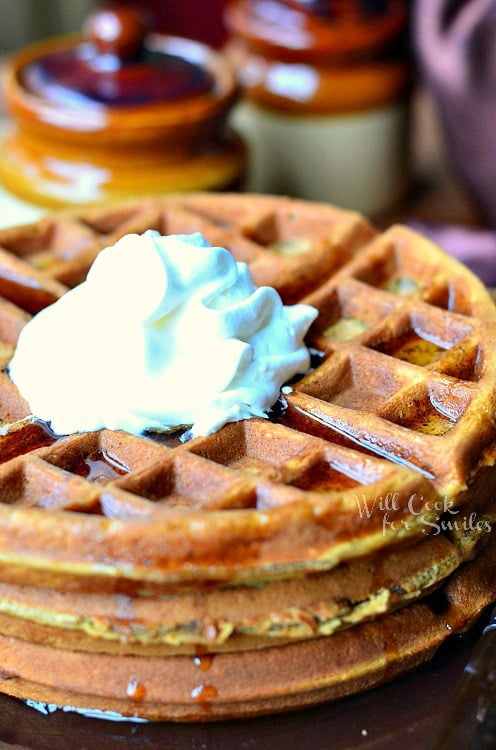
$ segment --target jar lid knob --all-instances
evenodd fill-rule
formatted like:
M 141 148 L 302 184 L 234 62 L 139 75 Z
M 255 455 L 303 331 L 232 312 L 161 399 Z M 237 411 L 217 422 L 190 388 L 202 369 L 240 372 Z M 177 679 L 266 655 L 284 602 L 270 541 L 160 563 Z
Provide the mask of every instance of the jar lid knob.
M 110 3 L 96 10 L 89 15 L 85 24 L 85 36 L 93 44 L 100 54 L 114 56 L 123 61 L 136 58 L 142 50 L 144 39 L 150 28 L 149 18 L 142 9 L 135 5 L 126 6 Z

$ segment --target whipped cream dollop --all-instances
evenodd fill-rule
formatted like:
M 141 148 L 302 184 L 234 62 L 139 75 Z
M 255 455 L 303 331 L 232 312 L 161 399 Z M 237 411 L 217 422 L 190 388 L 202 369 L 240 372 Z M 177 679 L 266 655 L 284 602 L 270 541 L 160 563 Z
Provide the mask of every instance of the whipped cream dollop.
M 33 414 L 49 423 L 56 435 L 104 428 L 123 429 L 138 435 L 146 431 L 168 431 L 191 424 L 190 436 L 212 433 L 228 422 L 265 414 L 278 398 L 282 384 L 309 368 L 309 354 L 303 339 L 318 310 L 306 305 L 284 306 L 277 292 L 271 287 L 255 287 L 245 263 L 238 263 L 227 249 L 210 246 L 200 234 L 163 236 L 152 230 L 142 235 L 128 235 L 98 254 L 85 281 L 39 313 L 24 327 L 9 369 L 10 376 L 28 402 Z

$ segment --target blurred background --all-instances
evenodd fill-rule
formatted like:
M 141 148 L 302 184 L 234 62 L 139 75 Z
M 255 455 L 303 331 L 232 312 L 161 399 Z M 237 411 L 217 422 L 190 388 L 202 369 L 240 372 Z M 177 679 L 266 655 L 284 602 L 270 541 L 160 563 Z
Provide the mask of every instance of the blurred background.
M 13 0 L 0 0 L 0 17 L 3 21 L 0 25 L 0 55 L 12 52 L 27 44 L 49 36 L 76 31 L 80 28 L 84 18 L 90 10 L 98 4 L 97 0 Z
M 79 31 L 85 18 L 92 9 L 103 4 L 97 0 L 0 0 L 0 54 L 12 52 L 29 43 L 51 36 Z M 173 34 L 189 36 L 216 46 L 223 42 L 225 34 L 221 16 L 225 0 L 146 0 L 141 4 L 147 7 L 154 15 L 158 28 Z M 122 6 L 131 3 L 122 0 Z
M 406 37 L 408 23 L 407 0 L 273 0 L 267 3 L 236 0 L 121 0 L 113 5 L 120 8 L 138 6 L 149 13 L 154 31 L 195 40 L 225 53 L 225 59 L 235 71 L 244 97 L 229 117 L 233 130 L 246 141 L 249 151 L 244 188 L 257 192 L 284 193 L 311 200 L 325 200 L 375 216 L 386 212 L 404 196 L 408 180 L 408 136 L 411 82 Z M 95 0 L 19 0 L 15 3 L 0 0 L 3 22 L 0 31 L 0 53 L 4 58 L 35 41 L 80 31 L 89 12 L 106 4 Z M 3 163 L 1 179 L 11 189 L 21 171 L 45 173 L 47 164 L 37 157 L 22 134 L 9 142 L 4 155 L 23 159 L 11 165 Z M 59 160 L 53 142 L 36 141 L 37 154 L 48 153 Z M 3 107 L 13 113 L 12 96 Z M 72 83 L 81 80 L 82 71 L 72 76 Z M 116 86 L 109 78 L 107 88 Z
M 230 120 L 249 147 L 249 172 L 254 179 L 244 187 L 265 192 L 281 192 L 313 200 L 324 200 L 360 210 L 384 226 L 395 220 L 418 221 L 426 233 L 431 231 L 430 223 L 496 230 L 496 205 L 493 201 L 493 185 L 496 180 L 496 67 L 493 47 L 496 30 L 496 0 L 275 0 L 247 3 L 237 0 L 120 0 L 119 6 L 140 5 L 151 13 L 156 31 L 195 39 L 225 53 L 236 36 L 230 63 L 236 65 L 243 95 Z M 305 86 L 312 85 L 312 67 L 315 63 L 320 76 L 328 61 L 307 64 L 295 54 L 299 43 L 297 14 L 307 13 L 319 24 L 323 18 L 359 21 L 364 16 L 385 24 L 392 8 L 403 5 L 409 13 L 410 46 L 408 42 L 382 42 L 384 55 L 342 48 L 337 66 L 332 62 L 326 92 L 335 98 L 327 110 L 318 96 L 306 99 Z M 87 14 L 105 4 L 97 0 L 0 0 L 0 63 L 32 42 L 80 31 Z M 284 35 L 286 19 L 289 29 L 279 49 L 271 48 L 264 31 L 251 48 L 250 33 L 261 29 L 246 22 L 246 9 L 256 7 L 267 14 L 265 20 Z M 480 239 L 491 243 L 480 251 L 496 266 L 496 233 L 490 236 L 458 234 L 455 238 L 463 247 L 451 246 L 462 259 L 466 259 L 465 246 L 470 241 L 472 250 Z M 0 92 L 0 136 L 14 121 Z M 227 22 L 226 8 L 233 3 L 242 9 L 234 25 Z M 10 202 L 8 220 L 15 223 L 26 207 Z M 260 59 L 271 73 L 262 84 L 249 78 L 260 73 Z M 400 79 L 405 61 L 411 72 L 411 85 L 405 89 Z M 0 225 L 7 220 L 5 207 L 8 194 L 0 207 Z M 318 120 L 328 130 L 304 130 L 307 123 L 316 128 Z M 450 250 L 450 239 L 437 234 L 433 234 Z M 32 206 L 25 217 L 33 218 L 41 212 Z M 378 73 L 370 84 L 362 73 Z M 340 75 L 347 68 L 350 85 Z M 259 166 L 265 173 L 257 183 Z M 377 100 L 373 101 L 368 94 L 374 89 Z M 408 160 L 408 174 L 404 169 L 404 155 Z

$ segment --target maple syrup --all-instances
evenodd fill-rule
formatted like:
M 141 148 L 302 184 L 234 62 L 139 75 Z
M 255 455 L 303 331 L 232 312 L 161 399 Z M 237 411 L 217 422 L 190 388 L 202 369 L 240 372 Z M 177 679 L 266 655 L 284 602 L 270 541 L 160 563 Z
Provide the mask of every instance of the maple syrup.
M 213 654 L 198 654 L 193 657 L 193 662 L 195 666 L 199 668 L 203 672 L 207 673 L 210 669 L 213 662 Z
M 32 451 L 39 448 L 52 445 L 58 438 L 50 429 L 49 425 L 45 422 L 36 418 L 35 420 L 26 423 L 21 431 L 9 430 L 1 435 L 2 439 L 2 462 L 5 462 L 15 457 Z
M 212 685 L 207 683 L 203 683 L 194 687 L 191 692 L 191 696 L 194 700 L 203 705 L 207 704 L 210 699 L 217 697 L 219 691 Z
M 380 351 L 412 364 L 423 367 L 431 364 L 437 361 L 445 352 L 448 347 L 443 347 L 434 341 L 422 337 L 411 329 L 401 336 L 383 343 L 378 347 Z
M 201 707 L 205 711 L 209 711 L 209 706 L 208 701 L 213 698 L 217 697 L 218 693 L 217 688 L 213 685 L 206 682 L 202 682 L 194 687 L 191 691 L 191 696 Z M 198 645 L 195 649 L 195 655 L 192 659 L 194 665 L 204 674 L 208 673 L 212 666 L 214 658 L 214 655 L 205 651 L 204 647 Z
M 126 697 L 135 702 L 138 703 L 142 702 L 146 696 L 146 688 L 142 683 L 137 680 L 131 680 L 128 684 L 126 688 Z
M 29 313 L 35 314 L 44 308 L 56 302 L 58 298 L 54 293 L 44 288 L 36 281 L 16 274 L 11 268 L 0 271 L 0 296 L 3 297 Z
M 350 477 L 336 470 L 328 462 L 320 462 L 311 467 L 305 474 L 294 482 L 295 486 L 301 489 L 315 492 L 344 491 L 356 487 L 359 483 Z
M 114 454 L 103 449 L 84 457 L 80 470 L 76 472 L 85 477 L 88 481 L 100 484 L 105 484 L 126 474 L 129 473 L 129 467 Z
M 456 422 L 447 415 L 439 411 L 429 404 L 425 404 L 414 414 L 402 419 L 399 423 L 403 426 L 421 433 L 437 436 L 441 436 L 450 431 Z
M 187 439 L 188 427 L 183 426 L 173 431 L 156 432 L 146 431 L 142 436 L 167 447 L 172 448 L 177 448 Z

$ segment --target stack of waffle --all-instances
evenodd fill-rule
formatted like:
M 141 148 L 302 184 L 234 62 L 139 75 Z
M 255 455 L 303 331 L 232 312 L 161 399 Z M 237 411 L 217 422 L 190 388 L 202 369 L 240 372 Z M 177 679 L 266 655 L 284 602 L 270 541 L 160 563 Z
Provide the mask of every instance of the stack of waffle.
M 447 636 L 468 626 L 496 595 L 496 544 L 490 531 L 496 516 L 496 309 L 487 291 L 471 273 L 414 232 L 398 225 L 380 235 L 360 216 L 328 206 L 275 197 L 195 194 L 57 214 L 33 225 L 0 231 L 0 419 L 0 690 L 23 699 L 154 719 L 207 720 L 247 716 L 301 707 L 367 689 L 423 662 Z M 29 417 L 29 407 L 8 378 L 8 365 L 20 331 L 31 316 L 82 280 L 99 250 L 126 234 L 152 228 L 166 234 L 201 231 L 211 243 L 229 248 L 238 260 L 248 262 L 255 283 L 276 286 L 286 304 L 304 300 L 320 310 L 306 340 L 313 353 L 311 371 L 285 389 L 268 418 L 229 424 L 213 435 L 182 442 L 177 435 L 138 437 L 108 430 L 56 438 L 45 424 Z

